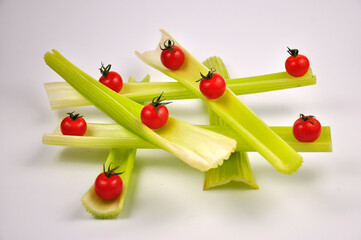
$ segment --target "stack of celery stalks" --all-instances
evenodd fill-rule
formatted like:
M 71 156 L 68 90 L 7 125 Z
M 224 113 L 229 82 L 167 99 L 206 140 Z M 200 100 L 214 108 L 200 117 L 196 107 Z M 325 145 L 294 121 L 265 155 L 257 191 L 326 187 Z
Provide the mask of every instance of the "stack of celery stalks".
M 97 196 L 92 185 L 82 198 L 82 202 L 88 212 L 98 218 L 111 218 L 117 216 L 122 209 L 127 190 L 129 186 L 137 148 L 161 148 L 173 154 L 190 166 L 205 173 L 204 190 L 233 181 L 243 182 L 252 188 L 258 189 L 248 158 L 247 152 L 259 152 L 277 171 L 287 174 L 292 174 L 301 166 L 303 159 L 297 152 L 332 152 L 330 127 L 322 127 L 322 134 L 315 142 L 307 143 L 297 141 L 292 134 L 292 127 L 269 127 L 236 96 L 238 95 L 256 93 L 316 84 L 316 78 L 310 69 L 303 77 L 293 77 L 285 72 L 245 78 L 231 79 L 220 57 L 211 57 L 201 64 L 173 38 L 163 30 L 161 43 L 168 39 L 174 40 L 177 46 L 181 46 L 187 58 L 179 70 L 168 70 L 161 63 L 159 46 L 155 50 L 136 54 L 141 60 L 179 82 L 149 82 L 150 77 L 146 76 L 141 82 L 136 82 L 131 76 L 119 94 L 118 94 L 82 71 L 56 51 L 46 53 L 44 58 L 47 65 L 64 78 L 67 83 L 61 82 L 46 83 L 45 86 L 52 109 L 58 109 L 82 106 L 93 104 L 118 124 L 88 123 L 88 130 L 84 136 L 63 136 L 58 125 L 52 134 L 43 134 L 43 144 L 78 147 L 107 148 L 111 149 L 105 165 L 120 166 L 117 171 L 123 172 L 122 177 L 124 185 L 123 193 L 116 200 L 104 201 Z M 208 107 L 210 126 L 196 126 L 170 117 L 166 125 L 159 129 L 151 130 L 140 121 L 140 113 L 144 102 L 149 102 L 163 91 L 167 100 L 188 99 L 202 99 Z M 226 79 L 227 89 L 219 99 L 206 99 L 199 90 L 197 81 L 201 72 L 205 73 L 213 68 Z

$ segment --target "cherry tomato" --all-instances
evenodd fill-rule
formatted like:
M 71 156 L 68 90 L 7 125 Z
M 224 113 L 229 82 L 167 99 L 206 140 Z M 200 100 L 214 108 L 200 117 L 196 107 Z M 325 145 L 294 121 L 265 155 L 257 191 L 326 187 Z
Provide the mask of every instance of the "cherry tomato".
M 147 126 L 152 129 L 156 129 L 160 128 L 165 125 L 168 119 L 169 115 L 167 107 L 165 105 L 171 103 L 169 102 L 163 102 L 163 100 L 160 100 L 163 93 L 158 97 L 155 97 L 152 101 L 152 103 L 150 103 L 144 107 L 143 108 L 141 112 L 141 121 Z
M 293 133 L 296 139 L 301 142 L 312 142 L 318 139 L 321 133 L 321 125 L 317 119 L 313 116 L 305 116 L 302 114 L 300 114 L 300 118 L 296 120 L 293 126 Z
M 184 62 L 185 58 L 185 54 L 181 48 L 175 45 L 173 40 L 167 39 L 164 43 L 164 48 L 160 47 L 162 51 L 160 56 L 162 64 L 167 68 L 172 70 L 176 70 L 180 68 Z
M 123 81 L 121 77 L 117 72 L 111 71 L 110 70 L 111 66 L 110 64 L 105 67 L 104 66 L 102 62 L 102 65 L 100 69 L 99 69 L 102 75 L 99 80 L 101 83 L 118 93 L 120 92 L 123 86 Z
M 210 99 L 214 99 L 218 98 L 223 95 L 224 92 L 226 88 L 226 84 L 224 79 L 220 74 L 216 73 L 214 73 L 214 70 L 210 70 L 206 76 L 204 76 L 201 72 L 201 79 L 196 82 L 200 81 L 200 90 L 204 96 Z
M 306 56 L 299 54 L 297 49 L 292 49 L 288 48 L 288 52 L 291 56 L 286 59 L 285 65 L 286 71 L 291 75 L 295 77 L 299 77 L 305 75 L 309 69 L 310 65 L 308 58 Z
M 83 116 L 79 116 L 79 113 L 75 114 L 73 112 L 69 113 L 66 113 L 70 116 L 64 118 L 61 123 L 60 128 L 63 135 L 68 135 L 83 136 L 85 133 L 87 129 L 87 125 L 86 121 L 81 117 Z
M 120 196 L 123 190 L 123 182 L 119 175 L 123 173 L 114 173 L 114 172 L 119 166 L 113 169 L 110 169 L 110 164 L 108 170 L 109 171 L 105 171 L 105 167 L 103 164 L 103 173 L 99 174 L 95 181 L 94 185 L 94 189 L 96 193 L 101 199 L 106 200 L 112 200 Z

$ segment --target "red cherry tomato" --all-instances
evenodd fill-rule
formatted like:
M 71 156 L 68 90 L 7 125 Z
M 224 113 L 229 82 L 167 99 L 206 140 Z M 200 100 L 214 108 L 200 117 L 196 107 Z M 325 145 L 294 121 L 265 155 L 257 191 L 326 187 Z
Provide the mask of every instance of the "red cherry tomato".
M 286 71 L 291 75 L 295 77 L 299 77 L 305 75 L 309 69 L 310 65 L 308 58 L 303 55 L 299 54 L 297 49 L 292 49 L 288 48 L 288 52 L 291 56 L 286 59 L 285 65 Z
M 305 116 L 302 114 L 300 114 L 300 118 L 296 120 L 293 126 L 293 133 L 296 139 L 301 142 L 312 142 L 318 139 L 321 133 L 321 125 L 317 119 L 313 116 Z
M 171 102 L 163 102 L 160 99 L 163 93 L 158 97 L 154 98 L 151 103 L 150 103 L 144 107 L 143 108 L 141 112 L 141 121 L 147 126 L 152 129 L 156 129 L 160 128 L 165 125 L 168 119 L 169 115 L 167 107 L 163 105 L 169 104 Z
M 106 200 L 111 200 L 115 199 L 119 196 L 120 196 L 123 190 L 123 182 L 119 175 L 120 173 L 114 173 L 114 172 L 118 167 L 115 168 L 110 170 L 110 165 L 107 172 L 106 170 L 105 172 L 105 166 L 103 166 L 103 173 L 99 174 L 95 181 L 94 185 L 94 189 L 96 193 L 101 199 Z
M 63 135 L 67 135 L 82 136 L 84 135 L 87 129 L 87 124 L 85 120 L 77 113 L 78 114 L 74 114 L 74 112 L 70 112 L 72 113 L 66 113 L 70 116 L 64 118 L 61 123 L 60 128 Z
M 101 83 L 118 93 L 120 92 L 123 86 L 123 81 L 121 77 L 117 72 L 111 71 L 110 70 L 111 66 L 110 64 L 106 67 L 102 64 L 100 71 L 102 75 L 99 80 Z
M 183 51 L 180 47 L 174 45 L 174 41 L 169 39 L 164 42 L 164 48 L 160 47 L 162 51 L 160 56 L 162 64 L 167 68 L 172 70 L 176 70 L 180 68 L 184 62 L 185 58 L 185 55 Z
M 200 90 L 205 97 L 210 99 L 214 99 L 218 98 L 223 95 L 224 92 L 226 88 L 226 83 L 224 79 L 220 74 L 216 73 L 214 73 L 214 70 L 210 70 L 206 76 L 205 76 L 201 73 L 202 78 L 197 81 L 200 81 Z

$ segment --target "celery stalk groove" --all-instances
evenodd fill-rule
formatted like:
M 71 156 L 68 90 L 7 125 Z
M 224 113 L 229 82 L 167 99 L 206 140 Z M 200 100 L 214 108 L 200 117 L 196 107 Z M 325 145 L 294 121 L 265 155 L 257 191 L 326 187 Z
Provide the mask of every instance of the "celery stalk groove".
M 208 170 L 205 174 L 204 186 L 204 190 L 212 188 L 218 186 L 226 184 L 232 181 L 242 182 L 254 189 L 259 189 L 253 174 L 249 160 L 247 152 L 241 152 L 237 151 L 232 153 L 229 159 L 222 165 L 216 168 Z M 202 63 L 210 69 L 216 69 L 216 72 L 222 75 L 224 78 L 226 80 L 230 78 L 229 74 L 222 60 L 218 57 L 212 57 L 207 59 Z M 214 111 L 208 106 L 209 120 L 210 125 L 219 126 L 225 126 L 227 125 Z
M 216 99 L 208 99 L 203 96 L 199 90 L 199 83 L 195 82 L 200 78 L 200 73 L 207 74 L 209 69 L 199 62 L 188 52 L 172 37 L 166 32 L 162 30 L 161 44 L 168 39 L 172 39 L 176 45 L 182 48 L 186 56 L 184 63 L 178 70 L 170 70 L 165 68 L 162 64 L 159 57 L 161 52 L 158 44 L 156 50 L 142 53 L 136 52 L 136 54 L 142 61 L 169 76 L 175 79 L 191 92 L 201 99 L 239 135 L 244 139 L 266 159 L 274 168 L 283 173 L 290 174 L 296 171 L 302 164 L 302 157 L 276 134 L 250 109 L 228 88 L 220 98 Z
M 144 140 L 123 127 L 117 124 L 92 123 L 88 123 L 88 129 L 85 136 L 68 136 L 62 135 L 59 125 L 54 129 L 53 133 L 45 133 L 43 136 L 43 144 L 52 145 L 76 147 L 108 148 L 132 148 L 149 149 L 160 148 Z M 277 126 L 270 128 L 294 149 L 299 152 L 331 152 L 332 148 L 330 127 L 326 126 L 322 127 L 321 136 L 314 142 L 310 143 L 300 142 L 295 139 L 292 132 L 292 127 Z M 199 127 L 219 133 L 230 137 L 236 139 L 237 143 L 236 151 L 255 152 L 256 150 L 243 139 L 239 136 L 230 128 L 226 126 L 219 126 L 197 125 Z
M 122 210 L 126 194 L 129 187 L 130 180 L 132 173 L 136 153 L 136 149 L 115 148 L 110 150 L 110 153 L 107 160 L 105 164 L 106 170 L 111 162 L 113 166 L 119 166 L 118 172 L 124 172 L 121 176 L 123 183 L 123 191 L 121 195 L 117 198 L 113 200 L 109 201 L 105 201 L 98 197 L 94 189 L 94 185 L 84 194 L 81 200 L 83 204 L 87 211 L 93 215 L 94 217 L 103 219 L 116 217 Z
M 309 72 L 303 76 L 296 78 L 289 75 L 285 72 L 250 77 L 226 80 L 228 87 L 237 95 L 257 93 L 305 86 L 316 84 L 316 77 L 310 69 Z M 162 82 L 140 83 L 136 84 L 128 82 L 124 84 L 120 94 L 132 100 L 144 102 L 148 101 L 164 90 L 167 100 L 190 99 L 195 99 L 197 96 L 185 88 L 178 82 Z M 91 103 L 74 89 L 67 82 L 51 82 L 45 83 L 45 87 L 49 100 L 50 105 L 53 110 L 58 109 L 90 105 Z M 150 76 L 147 74 L 146 78 Z
M 143 106 L 124 97 L 116 93 L 79 69 L 60 54 L 53 49 L 53 53 L 47 52 L 44 58 L 47 64 L 62 77 L 80 93 L 90 101 L 98 108 L 118 123 L 122 125 L 144 140 L 161 148 L 171 153 L 189 165 L 201 171 L 206 171 L 217 166 L 222 164 L 223 160 L 227 159 L 235 149 L 236 145 L 236 141 L 228 137 L 203 129 L 173 118 L 169 118 L 167 124 L 161 128 L 153 131 L 140 122 L 140 113 Z M 202 141 L 197 141 L 197 139 L 202 139 Z

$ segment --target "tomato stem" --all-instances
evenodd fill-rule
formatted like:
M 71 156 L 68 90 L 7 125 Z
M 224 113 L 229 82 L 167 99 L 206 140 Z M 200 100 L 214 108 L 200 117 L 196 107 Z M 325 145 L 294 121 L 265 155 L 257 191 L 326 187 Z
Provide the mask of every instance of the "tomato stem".
M 110 169 L 111 167 L 111 162 L 108 167 L 108 171 L 105 171 L 105 164 L 103 164 L 103 171 L 106 177 L 109 178 L 113 176 L 119 175 L 123 173 L 125 172 L 123 172 L 115 173 L 114 171 L 120 167 L 118 166 L 114 167 L 116 168 Z
M 303 125 L 305 121 L 309 121 L 313 124 L 315 124 L 315 122 L 310 119 L 310 117 L 315 118 L 315 116 L 311 115 L 305 116 L 305 115 L 301 113 L 300 116 L 301 119 L 302 117 L 302 123 Z
M 288 47 L 287 46 L 288 50 L 287 51 L 291 56 L 296 57 L 298 56 L 299 50 L 297 49 L 291 49 Z
M 176 51 L 173 47 L 175 43 L 174 42 L 173 40 L 169 39 L 167 39 L 163 44 L 164 47 L 162 48 L 160 44 L 159 46 L 162 51 L 168 50 L 172 51 L 172 49 L 175 54 L 176 52 Z
M 73 112 L 67 113 L 73 121 L 78 120 L 76 119 L 80 118 L 84 116 L 79 114 L 80 113 L 74 114 L 75 112 L 74 110 Z
M 107 77 L 109 73 L 111 66 L 111 64 L 108 64 L 107 67 L 104 67 L 104 65 L 102 61 L 101 63 L 101 68 L 99 68 L 100 71 L 103 77 Z
M 213 73 L 217 70 L 213 68 L 211 68 L 211 69 L 207 74 L 206 76 L 201 73 L 200 74 L 202 78 L 196 81 L 197 82 L 198 82 L 205 79 L 209 80 L 210 79 L 213 77 Z
M 159 111 L 159 107 L 162 106 L 172 103 L 173 102 L 162 102 L 166 99 L 161 100 L 162 94 L 163 96 L 164 91 L 157 97 L 153 98 L 152 103 L 152 105 L 156 110 L 158 114 L 158 115 L 160 118 L 161 120 L 161 117 Z

